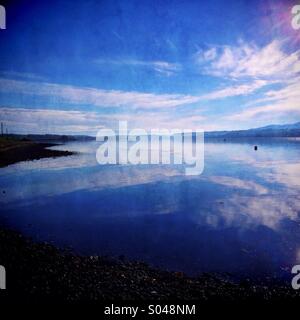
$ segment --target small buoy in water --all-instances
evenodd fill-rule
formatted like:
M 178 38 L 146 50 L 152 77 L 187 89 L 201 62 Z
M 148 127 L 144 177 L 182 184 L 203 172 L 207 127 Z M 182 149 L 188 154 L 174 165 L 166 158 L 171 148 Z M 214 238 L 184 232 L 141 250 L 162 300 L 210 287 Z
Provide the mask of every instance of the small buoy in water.
M 258 148 L 257 146 L 254 146 L 254 147 L 255 152 Z

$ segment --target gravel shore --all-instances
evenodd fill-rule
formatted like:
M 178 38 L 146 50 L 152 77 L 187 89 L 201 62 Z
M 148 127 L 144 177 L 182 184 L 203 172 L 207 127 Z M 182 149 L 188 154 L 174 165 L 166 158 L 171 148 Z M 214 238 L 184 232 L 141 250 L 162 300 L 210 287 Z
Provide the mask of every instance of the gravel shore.
M 77 301 L 84 302 L 120 300 L 143 301 L 150 300 L 167 301 L 176 300 L 206 302 L 220 301 L 225 302 L 248 301 L 300 301 L 299 292 L 294 290 L 287 284 L 254 284 L 246 280 L 237 284 L 225 278 L 209 274 L 204 274 L 199 277 L 191 278 L 180 272 L 169 272 L 155 269 L 141 262 L 132 262 L 98 256 L 80 256 L 68 251 L 59 249 L 47 243 L 36 243 L 16 232 L 0 227 L 0 264 L 5 266 L 7 275 L 7 290 L 0 290 L 5 292 L 4 298 L 8 301 L 36 302 L 40 301 L 53 302 L 72 302 Z

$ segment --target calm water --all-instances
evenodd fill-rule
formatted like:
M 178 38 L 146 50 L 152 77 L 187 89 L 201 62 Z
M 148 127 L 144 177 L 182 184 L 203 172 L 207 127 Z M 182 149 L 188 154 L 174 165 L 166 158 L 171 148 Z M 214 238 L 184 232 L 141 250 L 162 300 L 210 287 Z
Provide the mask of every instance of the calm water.
M 153 265 L 194 274 L 206 271 L 225 272 L 241 275 L 290 277 L 290 268 L 300 262 L 300 140 L 270 139 L 255 141 L 246 140 L 233 143 L 229 141 L 223 143 L 207 142 L 205 146 L 205 168 L 203 174 L 198 176 L 185 176 L 183 166 L 141 165 L 119 165 L 101 166 L 96 163 L 95 153 L 99 144 L 95 142 L 70 143 L 55 148 L 78 151 L 79 155 L 67 157 L 24 162 L 0 169 L 1 203 L 0 219 L 7 225 L 39 240 L 52 241 L 60 246 L 71 246 L 78 252 L 91 255 L 96 254 L 120 256 L 146 261 Z M 253 150 L 253 144 L 258 144 L 258 151 Z

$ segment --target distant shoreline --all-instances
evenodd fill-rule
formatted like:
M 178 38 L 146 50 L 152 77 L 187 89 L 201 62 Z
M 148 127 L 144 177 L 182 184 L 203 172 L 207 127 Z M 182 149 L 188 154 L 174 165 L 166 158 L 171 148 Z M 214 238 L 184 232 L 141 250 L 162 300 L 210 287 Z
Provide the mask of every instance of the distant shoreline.
M 44 158 L 52 158 L 56 157 L 67 156 L 75 154 L 74 152 L 58 150 L 52 150 L 47 148 L 58 145 L 54 143 L 39 143 L 35 142 L 25 139 L 16 139 L 1 137 L 0 140 L 0 168 L 5 167 L 12 164 L 23 161 L 36 160 Z
M 276 124 L 253 128 L 248 129 L 236 130 L 210 131 L 204 131 L 204 137 L 209 139 L 213 138 L 222 139 L 227 140 L 225 139 L 248 138 L 300 138 L 300 122 L 295 122 L 297 123 L 276 125 Z M 88 135 L 56 134 L 10 134 L 9 136 L 14 139 L 28 139 L 32 141 L 39 142 L 52 142 L 54 143 L 59 142 L 82 141 L 95 141 L 97 137 Z M 195 135 L 195 132 L 191 132 L 192 135 Z

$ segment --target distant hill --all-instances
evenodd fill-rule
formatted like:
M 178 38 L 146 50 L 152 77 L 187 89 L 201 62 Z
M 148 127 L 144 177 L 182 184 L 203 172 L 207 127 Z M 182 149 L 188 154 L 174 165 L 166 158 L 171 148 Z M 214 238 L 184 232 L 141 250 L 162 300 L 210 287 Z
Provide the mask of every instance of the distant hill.
M 255 137 L 300 137 L 300 122 L 292 124 L 276 125 L 270 125 L 263 127 L 255 128 L 246 130 L 226 131 L 219 131 L 205 132 L 205 137 L 210 138 L 221 138 Z
M 205 132 L 205 138 L 238 138 L 261 137 L 300 137 L 300 122 L 292 124 L 276 125 L 270 125 L 262 127 L 245 130 L 223 131 L 217 131 Z M 81 135 L 67 135 L 45 134 L 29 134 L 25 135 L 15 134 L 8 135 L 13 138 L 30 140 L 37 142 L 53 142 L 82 141 L 91 141 L 97 139 L 93 136 Z

